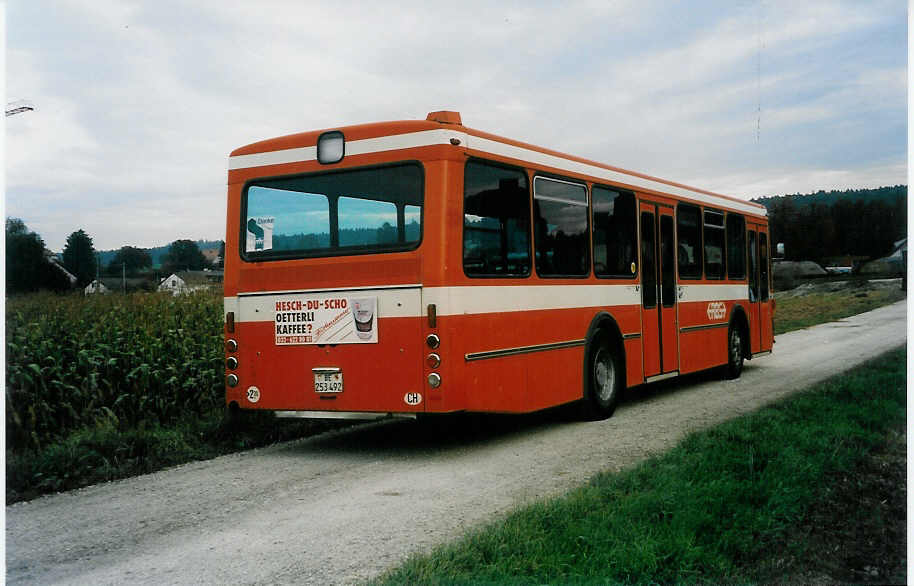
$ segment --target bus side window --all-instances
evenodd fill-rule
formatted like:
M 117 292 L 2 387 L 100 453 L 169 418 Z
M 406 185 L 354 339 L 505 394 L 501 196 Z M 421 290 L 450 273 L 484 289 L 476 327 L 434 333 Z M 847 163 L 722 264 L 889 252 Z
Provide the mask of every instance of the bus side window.
M 535 233 L 534 237 L 536 270 L 539 276 L 547 277 L 586 276 L 589 272 L 588 204 L 586 187 L 582 184 L 543 177 L 534 177 L 534 190 Z
M 726 221 L 727 251 L 727 256 L 728 278 L 740 280 L 746 278 L 745 265 L 746 254 L 745 237 L 745 219 L 740 214 L 728 213 Z
M 707 209 L 704 212 L 704 230 L 705 278 L 710 279 L 723 279 L 725 275 L 725 267 L 724 244 L 725 240 L 724 217 L 723 212 Z
M 600 186 L 594 186 L 592 190 L 593 224 L 593 253 L 595 274 L 600 277 L 632 278 L 636 276 L 637 248 L 637 219 L 634 193 L 614 190 Z
M 759 234 L 760 278 L 760 300 L 764 302 L 768 300 L 769 296 L 769 264 L 768 253 L 767 234 L 761 233 Z
M 465 275 L 473 277 L 510 276 L 528 276 L 530 272 L 530 201 L 526 174 L 521 170 L 474 160 L 466 163 L 464 181 L 464 208 L 463 263 Z
M 701 212 L 699 207 L 687 204 L 679 204 L 677 208 L 677 253 L 680 278 L 700 279 L 702 275 Z

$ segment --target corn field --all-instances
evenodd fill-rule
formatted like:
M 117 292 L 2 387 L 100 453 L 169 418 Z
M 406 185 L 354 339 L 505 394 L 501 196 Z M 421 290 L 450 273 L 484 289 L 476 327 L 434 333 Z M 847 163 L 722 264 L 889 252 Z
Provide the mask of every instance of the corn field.
M 153 293 L 83 297 L 40 294 L 9 298 L 6 303 L 6 423 L 8 448 L 38 450 L 79 429 L 105 424 L 122 428 L 142 426 L 148 423 L 167 424 L 179 418 L 220 408 L 223 400 L 222 297 L 211 292 L 176 297 Z

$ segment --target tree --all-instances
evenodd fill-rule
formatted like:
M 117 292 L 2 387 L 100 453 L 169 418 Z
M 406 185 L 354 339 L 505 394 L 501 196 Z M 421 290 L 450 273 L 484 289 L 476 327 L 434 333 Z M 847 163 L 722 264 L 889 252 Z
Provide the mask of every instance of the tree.
M 892 251 L 894 242 L 906 236 L 907 186 L 901 185 L 893 187 L 812 193 L 805 195 L 796 194 L 766 198 L 760 201 L 769 209 L 769 223 L 772 247 L 780 242 L 785 243 L 787 260 L 822 260 L 843 256 L 881 257 Z
M 221 269 L 224 268 L 225 254 L 225 242 L 221 241 L 220 245 L 218 262 L 216 263 L 216 267 Z
M 80 287 L 84 287 L 95 279 L 97 270 L 97 263 L 92 239 L 80 228 L 69 236 L 63 251 L 63 262 L 66 269 L 75 276 Z
M 168 251 L 164 257 L 162 262 L 163 272 L 169 273 L 181 270 L 202 270 L 206 263 L 206 259 L 200 250 L 196 242 L 189 240 L 176 240 L 170 246 Z
M 49 261 L 45 253 L 45 243 L 39 235 L 29 230 L 21 219 L 7 217 L 6 224 L 6 289 L 8 293 L 30 292 L 45 289 L 60 291 L 68 289 L 71 284 L 63 272 Z
M 140 270 L 152 267 L 152 259 L 147 250 L 130 246 L 123 246 L 116 254 L 108 266 L 108 274 L 120 274 L 123 269 L 129 275 L 134 277 Z

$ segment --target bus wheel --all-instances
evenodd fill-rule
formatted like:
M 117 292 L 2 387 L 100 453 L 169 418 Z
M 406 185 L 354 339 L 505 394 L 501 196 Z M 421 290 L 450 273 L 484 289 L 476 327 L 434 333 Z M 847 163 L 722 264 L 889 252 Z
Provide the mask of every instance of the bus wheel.
M 588 390 L 584 403 L 586 416 L 591 419 L 604 419 L 612 415 L 620 398 L 623 371 L 619 363 L 618 356 L 612 350 L 604 333 L 594 339 L 588 360 Z
M 744 360 L 740 328 L 734 325 L 729 329 L 728 340 L 728 352 L 727 377 L 731 379 L 735 379 L 740 377 Z

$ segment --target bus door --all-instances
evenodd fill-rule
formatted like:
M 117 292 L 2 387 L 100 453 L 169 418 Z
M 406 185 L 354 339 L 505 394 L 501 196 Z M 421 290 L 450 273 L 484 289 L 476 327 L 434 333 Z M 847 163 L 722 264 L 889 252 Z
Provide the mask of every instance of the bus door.
M 678 342 L 677 329 L 678 325 L 675 274 L 675 241 L 673 211 L 671 206 L 642 202 L 640 206 L 642 289 L 642 338 L 644 374 L 645 379 L 678 371 Z
M 770 287 L 770 252 L 768 239 L 767 228 L 760 227 L 758 236 L 759 256 L 759 299 L 761 346 L 759 352 L 771 351 L 773 347 L 773 312 Z
M 772 325 L 772 311 L 770 295 L 769 258 L 768 241 L 764 226 L 749 225 L 748 239 L 750 324 L 751 353 L 771 351 L 772 347 L 773 334 Z
M 760 296 L 759 285 L 760 276 L 759 271 L 758 236 L 757 226 L 749 224 L 748 229 L 748 274 L 750 341 L 750 353 L 760 352 L 761 344 L 761 317 L 759 303 Z

